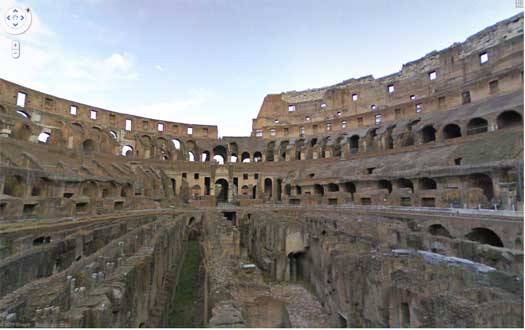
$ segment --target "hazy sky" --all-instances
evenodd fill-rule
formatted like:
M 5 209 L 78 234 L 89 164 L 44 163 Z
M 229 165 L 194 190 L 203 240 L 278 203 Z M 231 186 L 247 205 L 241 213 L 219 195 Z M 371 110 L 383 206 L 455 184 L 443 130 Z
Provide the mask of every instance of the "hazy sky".
M 251 119 L 255 118 L 266 94 L 320 87 L 371 74 L 377 78 L 400 70 L 402 64 L 419 58 L 432 51 L 444 48 L 494 23 L 518 13 L 514 0 L 360 0 L 245 0 L 33 0 L 17 1 L 33 8 L 33 25 L 27 33 L 17 38 L 21 41 L 21 59 L 15 60 L 10 57 L 10 36 L 3 31 L 0 35 L 0 77 L 51 94 L 111 110 L 173 121 L 219 125 L 220 136 L 250 135 Z M 17 2 L 9 0 L 0 0 L 1 11 Z

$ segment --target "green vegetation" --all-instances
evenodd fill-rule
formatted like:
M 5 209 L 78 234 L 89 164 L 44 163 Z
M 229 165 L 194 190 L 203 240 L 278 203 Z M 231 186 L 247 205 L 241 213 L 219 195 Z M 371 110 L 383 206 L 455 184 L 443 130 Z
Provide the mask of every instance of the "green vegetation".
M 199 242 L 190 240 L 188 246 L 184 262 L 181 271 L 175 294 L 174 305 L 168 317 L 169 326 L 176 328 L 202 327 L 202 319 L 203 313 L 200 294 L 202 281 L 200 277 L 201 254 L 200 253 Z

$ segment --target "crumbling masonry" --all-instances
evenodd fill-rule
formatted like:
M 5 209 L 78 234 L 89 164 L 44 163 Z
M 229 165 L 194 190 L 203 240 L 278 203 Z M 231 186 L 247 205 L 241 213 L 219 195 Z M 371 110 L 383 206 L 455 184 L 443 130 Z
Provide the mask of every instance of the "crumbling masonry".
M 407 64 L 397 73 L 377 79 L 371 76 L 348 80 L 329 87 L 267 95 L 253 124 L 251 137 L 218 137 L 217 127 L 163 121 L 104 110 L 46 94 L 0 79 L 0 327 L 144 327 L 169 326 L 169 315 L 178 302 L 174 298 L 188 241 L 198 239 L 202 250 L 202 325 L 217 327 L 320 327 L 523 327 L 523 13 L 489 27 L 463 41 Z

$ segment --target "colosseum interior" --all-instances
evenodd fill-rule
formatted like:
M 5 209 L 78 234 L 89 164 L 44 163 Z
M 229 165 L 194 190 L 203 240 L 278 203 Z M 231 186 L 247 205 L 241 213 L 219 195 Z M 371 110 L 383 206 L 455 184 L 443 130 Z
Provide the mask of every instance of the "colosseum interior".
M 523 13 L 484 29 L 464 41 L 405 64 L 399 72 L 378 79 L 371 76 L 349 79 L 333 86 L 267 95 L 252 125 L 251 137 L 218 137 L 217 126 L 163 121 L 92 107 L 0 79 L 0 327 L 516 327 L 523 328 Z

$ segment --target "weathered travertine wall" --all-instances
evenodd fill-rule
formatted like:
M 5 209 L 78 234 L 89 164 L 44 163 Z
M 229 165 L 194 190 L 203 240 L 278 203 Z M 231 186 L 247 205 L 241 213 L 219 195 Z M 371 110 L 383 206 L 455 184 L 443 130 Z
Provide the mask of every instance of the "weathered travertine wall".
M 98 250 L 91 254 L 87 253 L 85 258 L 77 259 L 70 265 L 64 265 L 64 269 L 55 269 L 52 274 L 42 274 L 41 278 L 23 285 L 0 299 L 1 325 L 7 326 L 54 327 L 62 326 L 79 327 L 120 327 L 161 326 L 165 325 L 165 316 L 172 303 L 174 285 L 170 284 L 171 291 L 166 291 L 167 282 L 176 282 L 178 270 L 184 257 L 185 248 L 190 222 L 194 223 L 199 215 L 167 215 L 154 217 L 122 236 L 116 237 L 107 244 L 96 239 L 92 242 Z M 26 253 L 39 255 L 38 248 Z M 174 277 L 168 279 L 168 274 Z M 66 253 L 61 258 L 70 254 Z
M 241 239 L 248 252 L 265 272 L 274 279 L 287 281 L 306 280 L 314 286 L 319 298 L 331 312 L 332 321 L 344 327 L 519 327 L 523 324 L 523 251 L 498 249 L 485 245 L 463 244 L 446 236 L 446 231 L 429 233 L 420 232 L 404 219 L 381 221 L 360 216 L 355 217 L 320 215 L 301 212 L 285 216 L 282 212 L 255 212 L 241 218 Z M 455 257 L 466 253 L 469 260 Z M 481 260 L 485 264 L 477 263 L 470 260 Z
M 253 136 L 217 138 L 216 126 L 172 123 L 112 112 L 49 95 L 0 79 L 0 326 L 165 326 L 182 264 L 188 235 L 202 230 L 205 279 L 205 319 L 209 326 L 246 326 L 250 327 L 395 326 L 523 326 L 523 206 L 523 15 L 516 15 L 450 47 L 405 65 L 399 73 L 378 79 L 363 77 L 325 88 L 267 96 L 253 125 Z M 256 261 L 258 268 L 239 266 Z

